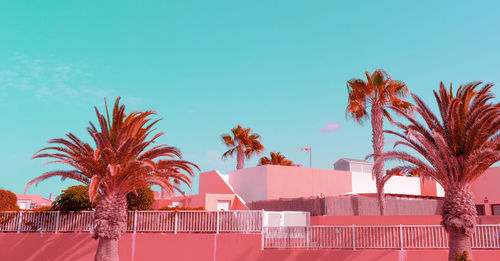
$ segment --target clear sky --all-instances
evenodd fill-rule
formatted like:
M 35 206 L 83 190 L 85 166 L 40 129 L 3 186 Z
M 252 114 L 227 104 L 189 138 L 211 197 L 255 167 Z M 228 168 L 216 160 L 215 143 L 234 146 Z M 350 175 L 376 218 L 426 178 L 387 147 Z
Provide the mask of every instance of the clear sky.
M 433 104 L 432 91 L 438 87 L 439 81 L 457 84 L 479 80 L 498 83 L 500 79 L 500 4 L 496 1 L 169 1 L 13 1 L 3 1 L 0 11 L 0 106 L 2 113 L 0 160 L 0 186 L 20 194 L 29 180 L 58 166 L 42 166 L 44 160 L 31 160 L 31 155 L 46 144 L 47 140 L 72 132 L 87 141 L 91 141 L 85 130 L 89 120 L 95 121 L 94 104 L 103 109 L 103 97 L 111 101 L 120 95 L 128 110 L 156 110 L 162 119 L 157 128 L 167 133 L 158 141 L 181 148 L 185 158 L 199 165 L 203 171 L 216 169 L 225 174 L 236 167 L 235 159 L 222 161 L 219 156 L 226 150 L 219 137 L 239 123 L 262 135 L 267 154 L 271 151 L 279 151 L 295 162 L 308 166 L 309 156 L 297 149 L 308 144 L 313 147 L 313 168 L 332 168 L 332 163 L 341 157 L 364 158 L 371 150 L 371 130 L 368 122 L 361 126 L 345 117 L 347 101 L 346 81 L 354 77 L 363 77 L 365 71 L 383 67 L 395 79 L 406 81 L 410 90 Z M 59 194 L 61 190 L 76 183 L 53 178 L 31 188 L 28 192 L 47 196 L 51 192 Z M 322 128 L 329 123 L 341 128 L 333 132 L 321 133 Z M 258 163 L 256 157 L 245 164 L 252 167 Z M 496 85 L 493 91 L 500 96 L 500 88 Z M 193 191 L 197 190 L 196 180 Z

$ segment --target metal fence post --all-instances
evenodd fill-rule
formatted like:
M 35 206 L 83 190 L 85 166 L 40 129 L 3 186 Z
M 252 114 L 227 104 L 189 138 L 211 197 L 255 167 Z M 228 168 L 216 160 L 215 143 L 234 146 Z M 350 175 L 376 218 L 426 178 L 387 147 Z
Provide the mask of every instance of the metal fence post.
M 310 240 L 310 225 L 307 225 L 306 228 L 306 250 L 309 250 Z
M 261 210 L 260 215 L 261 213 L 261 219 L 260 217 L 261 223 L 260 222 L 261 227 L 261 250 L 264 250 L 265 244 L 265 229 L 264 224 L 265 214 L 265 210 Z
M 137 226 L 137 220 L 138 216 L 137 214 L 137 210 L 134 211 L 134 216 L 133 229 L 133 233 L 136 234 Z
M 400 249 L 402 252 L 403 248 L 403 244 L 404 240 L 403 239 L 403 228 L 402 224 L 400 224 L 399 229 L 400 245 Z
M 178 218 L 178 213 L 174 212 L 174 234 L 177 234 Z
M 56 214 L 56 218 L 55 229 L 55 233 L 58 233 L 59 219 L 60 211 L 57 211 Z
M 356 238 L 355 233 L 355 226 L 353 223 L 352 228 L 352 244 L 353 250 L 356 250 L 356 240 L 355 236 Z
M 219 222 L 220 216 L 220 211 L 217 211 L 216 214 L 216 234 L 219 234 L 219 226 L 220 220 Z
M 23 213 L 21 210 L 19 213 L 19 217 L 18 224 L 17 233 L 20 233 L 21 229 L 22 217 Z

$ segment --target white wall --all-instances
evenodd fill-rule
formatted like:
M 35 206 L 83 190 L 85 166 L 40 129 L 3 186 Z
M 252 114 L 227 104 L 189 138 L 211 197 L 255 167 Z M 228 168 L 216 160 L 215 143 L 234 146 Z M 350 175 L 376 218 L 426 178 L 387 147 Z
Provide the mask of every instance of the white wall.
M 386 184 L 384 190 L 385 188 L 385 193 L 399 194 L 416 195 L 421 195 L 420 180 L 420 178 L 416 177 L 393 176 Z
M 352 172 L 352 192 L 355 193 L 375 193 L 377 192 L 376 187 L 376 183 L 374 179 L 372 177 L 372 173 Z
M 420 179 L 416 177 L 412 177 L 394 176 L 387 182 L 384 188 L 385 193 L 398 194 L 421 195 Z M 372 178 L 372 174 L 370 173 L 352 172 L 352 193 L 377 193 L 375 179 Z M 439 195 L 439 188 L 438 190 L 438 197 Z
M 444 197 L 444 193 L 445 195 L 443 187 L 438 183 L 436 181 L 436 188 L 437 196 L 440 197 Z
M 238 195 L 247 203 L 254 201 L 267 200 L 267 172 L 266 170 L 267 166 L 259 166 L 257 167 L 247 168 L 233 171 L 229 172 L 229 183 L 232 187 L 235 193 Z

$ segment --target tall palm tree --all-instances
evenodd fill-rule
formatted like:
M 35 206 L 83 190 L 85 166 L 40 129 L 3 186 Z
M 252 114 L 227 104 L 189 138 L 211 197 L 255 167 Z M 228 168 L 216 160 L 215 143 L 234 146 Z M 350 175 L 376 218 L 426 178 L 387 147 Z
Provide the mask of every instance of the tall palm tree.
M 387 109 L 390 105 L 404 112 L 410 112 L 413 107 L 411 103 L 405 101 L 404 99 L 409 92 L 405 83 L 401 81 L 394 80 L 383 70 L 378 69 L 372 74 L 366 72 L 366 81 L 362 79 L 352 79 L 347 82 L 348 96 L 348 105 L 346 111 L 347 114 L 360 123 L 371 116 L 372 134 L 372 141 L 373 151 L 375 155 L 380 155 L 384 150 L 384 145 L 383 124 L 384 116 L 392 123 L 392 118 Z M 381 216 L 385 214 L 385 202 L 382 183 L 384 165 L 381 161 L 379 164 L 375 164 L 373 171 L 376 180 L 377 192 Z M 367 111 L 370 110 L 370 115 Z
M 262 157 L 259 162 L 259 165 L 273 165 L 292 166 L 293 164 L 293 162 L 289 160 L 283 155 L 279 152 L 271 152 L 270 154 L 270 158 L 266 156 Z
M 264 147 L 261 143 L 261 138 L 259 134 L 255 133 L 249 128 L 244 128 L 240 125 L 238 125 L 231 130 L 232 136 L 229 134 L 222 134 L 222 142 L 230 149 L 222 155 L 223 160 L 229 156 L 233 156 L 235 152 L 237 156 L 237 169 L 241 169 L 244 168 L 244 162 L 245 156 L 248 160 L 253 154 L 264 152 Z
M 106 117 L 95 108 L 100 127 L 98 130 L 91 122 L 87 129 L 95 144 L 95 148 L 84 142 L 71 133 L 64 139 L 60 138 L 49 140 L 53 146 L 44 148 L 34 154 L 32 158 L 51 158 L 56 159 L 48 163 L 60 163 L 70 165 L 73 170 L 58 170 L 48 172 L 34 179 L 27 184 L 26 190 L 32 185 L 54 176 L 76 180 L 88 186 L 89 197 L 92 202 L 100 195 L 95 211 L 95 219 L 94 236 L 100 240 L 94 260 L 103 261 L 118 260 L 118 241 L 121 235 L 126 231 L 127 223 L 127 194 L 141 188 L 153 185 L 158 185 L 169 191 L 179 190 L 180 183 L 190 184 L 190 177 L 194 175 L 193 169 L 198 167 L 192 163 L 181 159 L 181 153 L 177 148 L 163 145 L 150 146 L 164 133 L 158 133 L 151 138 L 150 134 L 154 131 L 153 127 L 159 120 L 150 122 L 154 111 L 124 113 L 125 105 L 119 105 L 119 97 L 115 103 L 111 120 L 106 106 Z
M 408 125 L 396 123 L 401 132 L 385 131 L 400 137 L 401 141 L 397 142 L 395 146 L 401 145 L 416 153 L 416 155 L 403 151 L 391 151 L 382 154 L 378 161 L 395 160 L 406 163 L 393 173 L 403 171 L 408 173 L 415 172 L 424 177 L 434 178 L 444 188 L 445 194 L 441 223 L 449 234 L 449 260 L 456 260 L 457 253 L 462 254 L 465 250 L 471 255 L 471 235 L 475 226 L 476 211 L 470 187 L 472 182 L 481 175 L 492 165 L 500 160 L 500 103 L 495 104 L 490 101 L 495 98 L 491 91 L 493 84 L 486 84 L 481 88 L 476 88 L 482 83 L 477 82 L 459 86 L 455 97 L 450 86 L 449 92 L 441 82 L 439 92 L 434 91 L 441 118 L 439 119 L 418 96 L 412 95 L 417 105 L 416 110 L 425 123 L 420 123 L 411 115 L 400 109 L 395 108 L 409 121 Z

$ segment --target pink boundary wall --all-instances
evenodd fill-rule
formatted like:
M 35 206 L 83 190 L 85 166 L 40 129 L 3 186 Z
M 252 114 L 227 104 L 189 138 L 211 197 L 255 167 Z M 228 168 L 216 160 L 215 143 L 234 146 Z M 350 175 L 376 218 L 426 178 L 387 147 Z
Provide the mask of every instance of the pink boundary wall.
M 399 225 L 439 225 L 441 221 L 441 215 L 408 215 L 406 216 L 311 216 L 310 220 L 312 226 L 325 225 Z M 500 216 L 482 216 L 477 218 L 477 224 L 500 224 Z
M 353 261 L 390 261 L 447 260 L 447 250 L 408 250 L 404 251 L 392 250 L 295 250 L 278 249 L 261 250 L 261 236 L 257 234 L 162 234 L 156 233 L 154 234 L 135 234 L 135 259 L 132 259 L 132 246 L 134 239 L 133 234 L 125 234 L 120 241 L 120 249 L 119 253 L 121 261 L 163 260 L 230 261 L 248 260 L 263 261 L 273 261 L 278 260 L 293 261 L 298 260 L 309 261 L 324 260 Z M 23 233 L 19 234 L 11 233 L 0 233 L 0 246 L 1 260 L 18 261 L 92 261 L 98 242 L 92 238 L 90 233 Z M 483 261 L 498 260 L 500 256 L 500 250 L 474 250 L 473 254 L 476 261 Z

